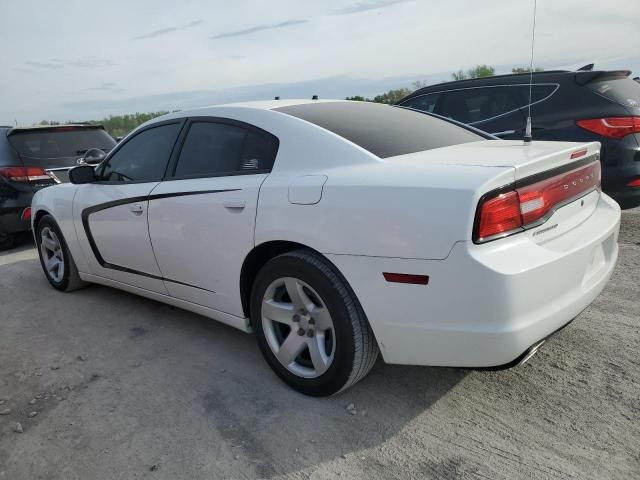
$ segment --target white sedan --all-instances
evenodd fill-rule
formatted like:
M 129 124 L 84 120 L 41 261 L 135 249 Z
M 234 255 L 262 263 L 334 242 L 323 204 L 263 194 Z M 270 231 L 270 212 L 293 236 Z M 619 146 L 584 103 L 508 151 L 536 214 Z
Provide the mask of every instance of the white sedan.
M 546 338 L 567 324 L 601 292 L 613 270 L 618 254 L 619 206 L 600 190 L 599 143 L 577 143 L 500 141 L 442 119 L 398 107 L 347 101 L 270 101 L 204 108 L 170 114 L 146 123 L 124 138 L 98 167 L 82 165 L 70 171 L 71 182 L 38 191 L 32 205 L 33 229 L 46 279 L 58 290 L 69 291 L 91 282 L 111 286 L 202 314 L 246 332 L 254 332 L 266 361 L 282 380 L 305 395 L 330 395 L 351 386 L 368 374 L 380 352 L 386 363 L 501 369 L 526 360 Z

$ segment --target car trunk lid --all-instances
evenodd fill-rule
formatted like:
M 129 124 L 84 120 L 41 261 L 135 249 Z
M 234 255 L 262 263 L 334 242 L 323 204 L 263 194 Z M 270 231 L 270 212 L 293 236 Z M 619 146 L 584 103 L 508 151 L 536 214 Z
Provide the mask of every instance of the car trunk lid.
M 496 170 L 496 181 L 499 177 L 502 182 L 484 182 L 478 185 L 475 203 L 471 207 L 476 211 L 473 229 L 473 239 L 475 243 L 483 243 L 528 230 L 530 235 L 539 230 L 544 230 L 535 236 L 535 241 L 545 241 L 563 234 L 574 228 L 595 210 L 600 194 L 600 171 L 599 154 L 600 146 L 598 142 L 580 143 L 535 141 L 527 145 L 520 141 L 487 140 L 427 151 L 405 156 L 412 157 L 413 162 L 425 162 L 471 169 L 479 167 Z M 503 173 L 506 167 L 513 172 L 508 179 Z M 545 229 L 550 218 L 554 218 L 552 229 Z M 554 221 L 562 216 L 562 222 Z
M 533 176 L 572 164 L 584 161 L 589 158 L 593 161 L 595 155 L 599 155 L 600 147 L 600 142 L 590 142 L 586 143 L 535 141 L 525 146 L 522 141 L 512 140 L 501 140 L 499 141 L 485 141 L 459 145 L 434 151 L 438 156 L 436 162 L 452 165 L 468 165 L 492 167 L 512 167 L 514 171 L 514 180 L 518 182 Z

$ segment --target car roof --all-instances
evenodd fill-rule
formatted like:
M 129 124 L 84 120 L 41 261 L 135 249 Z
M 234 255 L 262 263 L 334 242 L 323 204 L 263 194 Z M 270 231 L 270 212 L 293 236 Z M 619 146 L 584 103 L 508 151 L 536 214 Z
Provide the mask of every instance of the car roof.
M 57 125 L 37 125 L 22 127 L 7 127 L 13 132 L 33 131 L 46 130 L 58 130 L 79 129 L 104 129 L 104 125 L 84 124 L 61 124 Z
M 499 85 L 522 84 L 529 84 L 531 77 L 533 80 L 532 84 L 551 83 L 556 83 L 562 81 L 575 81 L 578 85 L 582 85 L 603 76 L 609 75 L 622 76 L 629 76 L 632 72 L 625 70 L 614 71 L 598 70 L 586 70 L 582 71 L 560 70 L 550 70 L 530 73 L 503 74 L 485 77 L 444 82 L 427 86 L 419 89 L 399 100 L 396 104 L 400 104 L 409 99 L 427 93 L 436 92 L 442 90 L 463 89 L 469 87 L 475 87 Z

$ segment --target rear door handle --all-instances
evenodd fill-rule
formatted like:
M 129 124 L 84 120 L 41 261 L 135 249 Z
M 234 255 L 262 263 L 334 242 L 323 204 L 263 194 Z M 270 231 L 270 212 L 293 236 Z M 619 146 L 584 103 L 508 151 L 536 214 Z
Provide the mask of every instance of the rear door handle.
M 143 205 L 141 204 L 134 204 L 130 206 L 130 211 L 136 215 L 140 215 L 143 213 L 144 209 Z
M 223 204 L 225 208 L 234 209 L 241 209 L 245 208 L 246 202 L 245 204 L 245 200 L 239 199 L 228 199 L 223 201 Z

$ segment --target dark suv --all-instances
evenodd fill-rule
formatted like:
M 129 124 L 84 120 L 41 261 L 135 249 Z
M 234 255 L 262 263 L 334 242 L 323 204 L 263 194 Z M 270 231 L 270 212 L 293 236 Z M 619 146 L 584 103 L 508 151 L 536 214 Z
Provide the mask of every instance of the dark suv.
M 533 138 L 538 140 L 583 141 L 597 140 L 602 143 L 602 189 L 626 208 L 640 205 L 640 84 L 632 79 L 629 71 L 547 71 L 533 74 L 531 113 Z M 513 74 L 443 83 L 420 89 L 399 101 L 397 105 L 447 117 L 480 129 L 504 139 L 523 139 L 529 101 L 529 74 Z
M 15 234 L 30 229 L 31 201 L 34 192 L 41 188 L 68 180 L 67 171 L 71 167 L 89 160 L 85 155 L 91 149 L 100 149 L 107 152 L 117 143 L 101 126 L 79 125 L 54 126 L 24 128 L 0 127 L 0 250 L 10 248 L 14 242 Z

